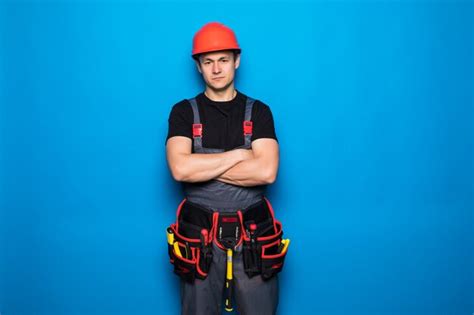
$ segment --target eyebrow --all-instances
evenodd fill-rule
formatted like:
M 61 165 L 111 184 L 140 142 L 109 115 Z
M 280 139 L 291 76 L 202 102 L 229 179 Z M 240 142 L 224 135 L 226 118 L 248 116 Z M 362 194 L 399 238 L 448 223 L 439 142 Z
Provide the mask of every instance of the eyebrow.
M 228 59 L 231 57 L 227 56 L 223 56 L 217 59 L 213 59 L 208 57 L 203 60 L 203 62 L 208 61 L 220 60 L 224 59 Z

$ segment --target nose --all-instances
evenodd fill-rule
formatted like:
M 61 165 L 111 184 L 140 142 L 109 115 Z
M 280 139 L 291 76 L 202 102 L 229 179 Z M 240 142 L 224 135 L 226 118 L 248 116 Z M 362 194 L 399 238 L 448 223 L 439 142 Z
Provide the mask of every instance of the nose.
M 212 68 L 213 75 L 214 74 L 219 74 L 221 72 L 221 68 L 220 67 L 219 62 L 214 62 Z

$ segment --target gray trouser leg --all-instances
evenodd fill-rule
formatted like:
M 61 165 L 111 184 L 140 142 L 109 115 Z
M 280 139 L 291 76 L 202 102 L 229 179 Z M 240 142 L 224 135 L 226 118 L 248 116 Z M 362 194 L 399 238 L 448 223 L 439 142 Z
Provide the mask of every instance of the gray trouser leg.
M 235 305 L 240 315 L 272 315 L 276 313 L 278 302 L 278 277 L 277 275 L 266 281 L 264 281 L 260 275 L 250 278 L 245 274 L 241 249 L 237 249 L 237 251 L 234 255 L 235 259 L 238 263 L 234 264 L 233 273 L 234 271 L 234 287 Z
M 226 254 L 213 243 L 213 260 L 207 277 L 205 280 L 195 279 L 195 283 L 191 284 L 181 280 L 181 293 L 182 315 L 221 315 L 223 286 L 225 281 L 226 261 Z
M 222 306 L 223 290 L 225 281 L 226 267 L 226 253 L 213 243 L 213 259 L 208 276 L 205 280 L 196 279 L 193 285 L 181 280 L 181 293 L 182 315 L 217 315 L 221 314 Z M 239 245 L 234 254 L 233 261 L 234 287 L 234 304 L 240 315 L 271 315 L 275 314 L 278 303 L 278 280 L 276 276 L 267 281 L 263 281 L 259 275 L 249 279 L 244 270 L 241 248 Z

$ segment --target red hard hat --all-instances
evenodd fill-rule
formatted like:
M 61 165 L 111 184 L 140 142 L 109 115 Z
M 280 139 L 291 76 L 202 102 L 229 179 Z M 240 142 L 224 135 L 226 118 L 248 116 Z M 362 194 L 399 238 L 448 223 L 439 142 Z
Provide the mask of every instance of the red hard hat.
M 193 39 L 193 45 L 192 56 L 194 57 L 199 54 L 209 52 L 225 50 L 238 50 L 240 53 L 240 48 L 237 42 L 235 34 L 231 29 L 224 25 L 220 23 L 216 22 L 212 22 L 205 25 L 198 31 L 196 33 Z

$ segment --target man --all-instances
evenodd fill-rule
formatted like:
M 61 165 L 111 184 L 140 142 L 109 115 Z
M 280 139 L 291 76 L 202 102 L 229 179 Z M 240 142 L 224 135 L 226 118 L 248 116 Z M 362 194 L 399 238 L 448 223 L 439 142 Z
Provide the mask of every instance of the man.
M 268 106 L 259 101 L 250 98 L 235 89 L 234 77 L 240 63 L 240 49 L 233 31 L 221 23 L 212 22 L 203 26 L 194 36 L 192 55 L 206 85 L 205 91 L 190 100 L 184 100 L 174 105 L 169 118 L 169 128 L 166 147 L 168 164 L 174 179 L 183 183 L 185 199 L 178 210 L 178 221 L 168 229 L 170 257 L 175 266 L 175 272 L 182 277 L 182 314 L 221 314 L 223 293 L 226 310 L 232 310 L 232 298 L 240 314 L 275 314 L 278 301 L 278 282 L 276 274 L 281 269 L 286 248 L 282 251 L 285 240 L 281 241 L 281 226 L 274 218 L 270 205 L 263 195 L 265 186 L 276 181 L 279 160 L 279 150 L 272 115 Z M 267 257 L 283 256 L 277 262 L 265 260 L 263 247 L 268 253 Z M 267 268 L 262 265 L 274 264 Z

